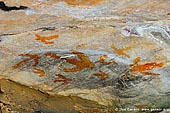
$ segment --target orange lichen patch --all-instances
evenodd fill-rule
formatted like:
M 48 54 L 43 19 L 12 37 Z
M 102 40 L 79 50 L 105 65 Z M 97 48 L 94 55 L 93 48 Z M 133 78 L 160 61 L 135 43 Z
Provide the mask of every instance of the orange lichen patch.
M 34 68 L 33 72 L 37 74 L 41 77 L 45 76 L 45 71 L 37 68 Z
M 93 62 L 91 62 L 88 56 L 83 53 L 74 51 L 71 53 L 77 55 L 77 56 L 79 59 L 79 60 L 71 58 L 62 58 L 64 59 L 69 63 L 77 66 L 73 68 L 64 68 L 64 71 L 67 72 L 73 72 L 80 71 L 86 68 L 93 68 L 95 66 Z
M 101 77 L 101 81 L 102 80 L 106 79 L 109 75 L 106 73 L 100 70 L 99 73 L 92 74 L 95 76 Z
M 86 5 L 97 5 L 103 2 L 105 0 L 63 0 L 69 5 L 77 6 Z
M 140 57 L 136 57 L 138 58 L 134 59 L 133 64 L 130 65 L 131 69 L 130 70 L 131 73 L 135 74 L 139 73 L 147 75 L 159 76 L 160 74 L 148 72 L 144 72 L 147 70 L 151 70 L 155 68 L 159 68 L 163 66 L 163 63 L 159 63 L 153 62 L 142 64 L 138 64 L 139 61 L 140 63 Z
M 108 62 L 107 62 L 104 60 L 108 58 L 108 55 L 102 55 L 101 57 L 100 55 L 100 59 L 99 62 L 103 64 L 109 64 L 113 63 L 114 64 L 118 64 L 113 60 L 112 60 Z
M 36 40 L 39 40 L 45 44 L 54 44 L 54 42 L 53 41 L 49 41 L 49 40 L 53 40 L 54 39 L 59 38 L 59 35 L 47 36 L 40 36 L 39 34 L 35 34 L 36 38 Z
M 121 49 L 116 48 L 114 44 L 112 44 L 111 47 L 114 51 L 116 54 L 130 58 L 130 56 L 129 55 L 125 53 L 125 51 L 129 50 L 134 47 L 130 46 L 129 46 L 125 48 Z
M 33 66 L 37 66 L 39 62 L 39 58 L 40 58 L 38 55 L 34 54 L 19 54 L 19 56 L 25 56 L 30 58 L 27 58 L 24 60 L 13 66 L 13 69 L 16 69 L 20 67 L 25 64 L 27 64 L 25 63 L 31 60 L 35 61 L 34 62 Z
M 53 53 L 47 52 L 49 53 L 45 53 L 44 55 L 55 59 L 58 59 L 62 56 L 59 56 Z
M 62 83 L 67 84 L 71 81 L 73 80 L 69 78 L 67 78 L 64 76 L 60 74 L 56 74 L 57 77 L 61 79 L 62 80 L 54 80 L 54 82 L 64 82 Z

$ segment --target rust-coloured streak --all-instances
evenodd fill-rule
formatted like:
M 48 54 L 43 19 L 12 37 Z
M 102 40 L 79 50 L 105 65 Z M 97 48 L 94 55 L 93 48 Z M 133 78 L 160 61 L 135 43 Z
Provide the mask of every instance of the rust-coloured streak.
M 100 55 L 100 59 L 99 62 L 103 64 L 109 64 L 113 63 L 114 64 L 118 64 L 113 60 L 107 62 L 104 60 L 108 58 L 108 55 L 102 55 L 101 57 Z
M 25 64 L 27 64 L 25 63 L 31 60 L 35 61 L 34 62 L 33 66 L 37 66 L 39 62 L 39 58 L 40 58 L 38 55 L 34 54 L 19 54 L 19 56 L 25 56 L 30 58 L 27 58 L 17 64 L 13 66 L 13 69 L 16 69 L 20 67 Z
M 101 77 L 101 81 L 102 80 L 106 79 L 109 75 L 106 73 L 100 70 L 99 73 L 92 74 L 95 76 Z
M 45 71 L 37 68 L 34 68 L 33 72 L 37 74 L 41 77 L 45 76 Z
M 125 51 L 129 50 L 134 47 L 130 46 L 129 46 L 125 48 L 121 49 L 116 48 L 114 44 L 112 44 L 111 47 L 114 51 L 116 54 L 130 58 L 130 56 L 129 55 L 125 53 Z
M 103 2 L 105 0 L 63 0 L 69 5 L 77 6 L 88 5 L 97 5 Z
M 70 68 L 64 68 L 64 71 L 67 72 L 73 72 L 80 71 L 86 68 L 93 68 L 95 66 L 93 62 L 91 62 L 88 56 L 83 53 L 74 51 L 71 53 L 77 55 L 77 56 L 79 59 L 79 60 L 71 58 L 62 58 L 64 59 L 69 63 L 75 65 L 76 65 L 76 67 Z
M 134 59 L 133 64 L 130 65 L 131 69 L 130 70 L 131 73 L 135 74 L 139 73 L 147 75 L 159 76 L 160 74 L 148 72 L 145 71 L 150 70 L 151 70 L 155 68 L 159 68 L 163 66 L 163 63 L 150 62 L 148 63 L 142 64 L 138 64 L 139 61 L 140 63 L 140 57 L 136 57 L 138 58 Z
M 40 36 L 39 34 L 35 34 L 36 38 L 36 40 L 39 40 L 45 44 L 54 44 L 54 41 L 49 41 L 57 38 L 59 38 L 59 35 L 47 36 Z
M 44 55 L 55 59 L 58 59 L 62 56 L 59 56 L 53 53 L 47 52 L 49 53 L 45 53 Z
M 54 82 L 64 82 L 62 83 L 67 84 L 71 81 L 73 80 L 69 78 L 67 78 L 63 75 L 59 74 L 56 74 L 57 77 L 61 79 L 59 80 L 54 80 Z

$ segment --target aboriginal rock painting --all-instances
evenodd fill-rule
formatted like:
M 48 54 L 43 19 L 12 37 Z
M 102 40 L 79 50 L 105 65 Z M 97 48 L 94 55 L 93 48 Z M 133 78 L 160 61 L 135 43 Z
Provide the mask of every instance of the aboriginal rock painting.
M 36 40 L 38 40 L 45 44 L 54 44 L 54 42 L 53 41 L 49 41 L 52 40 L 60 37 L 58 35 L 48 36 L 40 36 L 39 34 L 35 34 L 36 38 Z
M 89 85 L 95 85 L 93 86 L 88 86 L 91 87 L 104 86 L 116 84 L 114 82 L 116 79 L 115 74 L 118 75 L 118 82 L 122 82 L 120 80 L 129 81 L 127 80 L 132 80 L 136 77 L 142 78 L 142 76 L 151 76 L 155 77 L 160 75 L 159 73 L 155 73 L 154 74 L 153 69 L 163 67 L 163 63 L 159 62 L 144 62 L 143 64 L 140 57 L 135 58 L 132 62 L 132 64 L 127 65 L 119 62 L 115 60 L 115 58 L 110 59 L 108 54 L 103 54 L 91 55 L 85 52 L 74 50 L 62 51 L 48 51 L 47 49 L 47 51 L 27 53 L 22 53 L 18 55 L 20 59 L 17 59 L 12 67 L 13 70 L 19 70 L 28 71 L 41 78 L 44 78 L 44 82 L 47 78 L 53 85 L 60 85 L 77 84 L 77 87 L 86 87 L 86 86 L 89 82 L 93 83 Z M 128 46 L 124 48 L 120 48 L 116 47 L 116 43 L 111 43 L 113 44 L 109 46 L 113 53 L 114 54 L 118 57 L 130 59 L 131 55 L 127 52 L 133 50 L 134 46 Z M 35 40 L 39 41 L 40 43 L 49 45 L 54 44 L 56 43 L 53 42 L 58 40 L 59 36 L 59 35 L 44 36 L 37 34 L 35 34 Z

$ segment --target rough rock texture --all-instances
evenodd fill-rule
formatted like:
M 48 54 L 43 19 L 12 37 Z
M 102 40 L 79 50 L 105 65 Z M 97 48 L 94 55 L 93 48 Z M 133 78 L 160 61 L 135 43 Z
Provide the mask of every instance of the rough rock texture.
M 38 111 L 43 112 L 62 112 L 66 113 L 70 112 L 80 112 L 84 113 L 99 112 L 135 112 L 137 113 L 142 111 L 147 112 L 155 111 L 159 112 L 164 110 L 166 112 L 170 106 L 170 86 L 170 73 L 170 40 L 170 0 L 79 0 L 2 0 L 8 7 L 17 6 L 25 6 L 29 9 L 22 10 L 0 11 L 0 53 L 1 91 L 0 98 L 2 113 L 4 109 L 10 108 L 11 111 L 22 112 L 34 112 Z M 13 99 L 8 98 L 8 94 L 14 94 Z M 37 105 L 31 105 L 23 104 L 30 102 Z M 19 96 L 15 94 L 18 89 Z M 25 86 L 32 88 L 33 89 L 26 88 Z M 29 94 L 35 97 L 28 96 Z M 32 102 L 33 99 L 37 102 Z M 20 91 L 23 90 L 24 94 Z M 63 107 L 67 106 L 64 110 Z M 72 100 L 69 98 L 75 98 Z M 39 92 L 40 90 L 43 94 Z

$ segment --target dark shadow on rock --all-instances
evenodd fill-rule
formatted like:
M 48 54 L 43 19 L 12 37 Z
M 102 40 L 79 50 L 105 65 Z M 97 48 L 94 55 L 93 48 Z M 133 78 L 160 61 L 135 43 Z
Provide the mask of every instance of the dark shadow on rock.
M 6 4 L 4 2 L 0 1 L 0 9 L 4 11 L 8 11 L 17 10 L 24 10 L 29 8 L 25 6 L 18 6 L 20 7 L 13 6 L 9 7 L 11 6 L 6 6 Z

